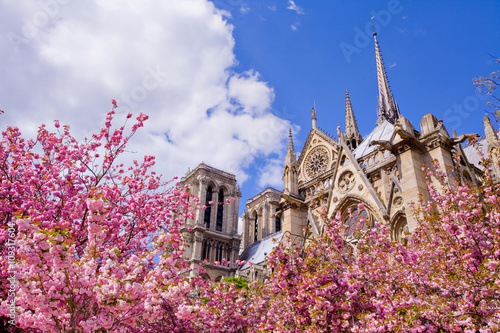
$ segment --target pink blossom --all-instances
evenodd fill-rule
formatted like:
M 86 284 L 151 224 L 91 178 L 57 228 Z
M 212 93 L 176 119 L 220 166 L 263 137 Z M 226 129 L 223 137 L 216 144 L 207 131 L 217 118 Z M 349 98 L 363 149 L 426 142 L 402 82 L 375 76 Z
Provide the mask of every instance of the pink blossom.
M 27 230 L 30 226 L 31 220 L 29 219 L 18 219 L 16 222 L 19 231 L 23 231 Z
M 92 211 L 100 211 L 102 210 L 104 206 L 104 202 L 100 199 L 87 199 L 87 207 Z

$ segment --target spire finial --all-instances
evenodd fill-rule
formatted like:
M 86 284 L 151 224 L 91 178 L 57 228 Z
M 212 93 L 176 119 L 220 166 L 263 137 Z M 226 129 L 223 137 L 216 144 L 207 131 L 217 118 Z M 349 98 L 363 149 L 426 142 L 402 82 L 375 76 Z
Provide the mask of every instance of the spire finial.
M 289 138 L 288 147 L 288 151 L 294 152 L 294 146 L 293 144 L 292 131 L 290 127 L 289 132 Z
M 289 132 L 289 139 L 287 153 L 285 159 L 285 167 L 286 165 L 290 166 L 296 163 L 296 157 L 294 149 L 292 134 L 292 131 L 290 127 Z
M 377 71 L 378 85 L 379 94 L 378 99 L 378 105 L 377 120 L 376 124 L 379 125 L 386 121 L 390 122 L 393 125 L 400 116 L 399 109 L 397 104 L 394 100 L 388 81 L 387 76 L 376 35 L 377 35 L 375 31 L 373 34 L 374 38 L 376 58 Z
M 317 127 L 317 121 L 316 114 L 314 106 L 312 109 L 312 128 L 316 129 Z
M 354 114 L 352 107 L 348 90 L 346 88 L 346 97 L 345 130 L 345 135 L 346 141 L 350 144 L 353 149 L 357 147 L 362 141 L 362 138 L 359 132 Z
M 297 162 L 296 155 L 295 155 L 292 136 L 292 131 L 290 128 L 289 133 L 289 137 L 288 150 L 285 158 L 285 162 L 283 171 L 283 175 L 284 189 L 285 194 L 289 194 L 298 195 L 298 183 Z

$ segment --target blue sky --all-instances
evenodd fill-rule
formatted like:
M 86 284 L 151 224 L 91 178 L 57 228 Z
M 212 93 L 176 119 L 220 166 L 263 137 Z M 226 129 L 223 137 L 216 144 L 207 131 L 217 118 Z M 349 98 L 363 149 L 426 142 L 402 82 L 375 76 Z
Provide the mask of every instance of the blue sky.
M 484 97 L 476 94 L 472 81 L 474 77 L 487 75 L 500 67 L 494 60 L 500 56 L 500 1 L 402 1 L 294 1 L 300 12 L 289 9 L 291 2 L 261 1 L 231 7 L 229 2 L 219 1 L 220 6 L 232 12 L 236 44 L 235 53 L 240 63 L 238 67 L 256 69 L 271 84 L 275 92 L 273 111 L 284 116 L 302 128 L 294 137 L 296 149 L 301 149 L 311 127 L 311 108 L 315 103 L 319 126 L 335 136 L 337 123 L 344 127 L 345 89 L 348 89 L 361 133 L 365 135 L 373 129 L 376 120 L 377 90 L 376 72 L 371 17 L 376 25 L 378 38 L 391 87 L 402 114 L 409 119 L 418 130 L 421 117 L 429 112 L 442 119 L 450 133 L 454 129 L 459 133 L 483 133 L 482 120 L 486 110 Z
M 370 17 L 374 16 L 378 37 L 390 84 L 401 111 L 417 128 L 422 115 L 432 113 L 442 120 L 448 130 L 456 129 L 458 133 L 483 132 L 481 121 L 485 111 L 485 101 L 473 91 L 472 78 L 487 75 L 498 68 L 494 57 L 500 57 L 500 1 L 392 1 L 219 0 L 212 2 L 205 0 L 122 0 L 68 0 L 16 1 L 0 0 L 0 108 L 6 112 L 0 119 L 1 126 L 18 125 L 27 136 L 33 136 L 41 123 L 51 124 L 54 119 L 70 125 L 76 137 L 82 138 L 99 129 L 113 98 L 118 100 L 118 124 L 128 112 L 149 114 L 150 120 L 132 142 L 125 160 L 138 159 L 146 153 L 157 156 L 156 170 L 168 177 L 182 174 L 202 161 L 235 174 L 242 187 L 241 210 L 247 199 L 269 185 L 280 189 L 282 165 L 286 151 L 288 128 L 293 128 L 296 149 L 300 150 L 311 127 L 311 107 L 316 106 L 319 127 L 335 136 L 337 123 L 344 127 L 345 89 L 349 90 L 352 103 L 362 135 L 368 134 L 375 125 L 377 101 L 376 67 Z
M 392 2 L 398 13 L 389 15 L 377 29 L 379 42 L 393 92 L 404 116 L 416 124 L 424 114 L 431 112 L 444 121 L 447 126 L 460 132 L 480 130 L 481 126 L 468 121 L 479 123 L 483 113 L 483 105 L 477 107 L 477 112 L 467 112 L 470 117 L 459 121 L 453 104 L 462 104 L 468 95 L 474 94 L 473 77 L 486 75 L 498 68 L 492 55 L 500 57 L 500 1 L 467 2 L 463 1 L 311 1 L 296 2 L 302 9 L 303 15 L 286 9 L 283 2 L 273 1 L 276 11 L 271 11 L 265 3 L 249 4 L 244 14 L 237 10 L 233 10 L 234 35 L 236 39 L 235 53 L 242 68 L 255 68 L 274 88 L 276 96 L 273 106 L 277 111 L 285 109 L 294 116 L 294 121 L 303 127 L 298 139 L 304 140 L 309 128 L 310 110 L 315 99 L 319 124 L 334 134 L 336 123 L 343 124 L 343 115 L 345 104 L 345 88 L 349 90 L 360 128 L 366 133 L 372 129 L 376 119 L 377 89 L 375 60 L 370 18 L 373 13 L 390 13 L 387 6 Z M 365 43 L 363 39 L 356 41 L 357 29 L 370 39 Z M 351 45 L 360 52 L 342 52 L 342 42 L 347 51 Z M 369 35 L 364 31 L 367 25 L 369 29 Z

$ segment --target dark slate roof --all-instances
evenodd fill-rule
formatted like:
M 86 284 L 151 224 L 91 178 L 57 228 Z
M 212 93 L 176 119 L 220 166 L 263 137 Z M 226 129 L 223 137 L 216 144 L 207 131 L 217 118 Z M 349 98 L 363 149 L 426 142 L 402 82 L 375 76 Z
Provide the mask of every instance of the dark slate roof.
M 281 241 L 283 234 L 282 232 L 278 232 L 270 235 L 248 247 L 243 252 L 240 256 L 240 260 L 245 260 L 247 263 L 239 267 L 240 271 L 250 267 L 250 263 L 255 264 L 262 263 L 265 259 L 272 251 Z

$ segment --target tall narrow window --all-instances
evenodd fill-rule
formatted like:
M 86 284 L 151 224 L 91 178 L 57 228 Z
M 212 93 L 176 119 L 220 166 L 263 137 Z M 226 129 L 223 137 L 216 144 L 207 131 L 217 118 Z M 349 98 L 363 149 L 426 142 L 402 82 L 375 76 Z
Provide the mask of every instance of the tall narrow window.
M 202 252 L 202 256 L 203 260 L 207 260 L 209 259 L 210 251 L 210 247 L 208 243 L 208 242 L 205 241 L 203 244 Z
M 216 226 L 216 230 L 218 231 L 222 231 L 223 218 L 224 200 L 224 194 L 222 188 L 219 192 L 218 197 L 217 213 Z
M 204 223 L 206 227 L 206 228 L 210 228 L 211 209 L 212 193 L 212 187 L 210 186 L 208 186 L 206 193 L 206 198 L 205 205 L 206 207 L 204 217 Z
M 256 213 L 254 223 L 254 242 L 257 242 L 258 236 L 258 216 Z
M 223 245 L 221 244 L 217 244 L 216 249 L 216 254 L 215 252 L 216 257 L 216 261 L 221 262 L 222 260 Z
M 281 217 L 280 215 L 276 215 L 275 220 L 275 232 L 280 232 L 281 230 Z M 278 209 L 275 210 L 278 211 Z

